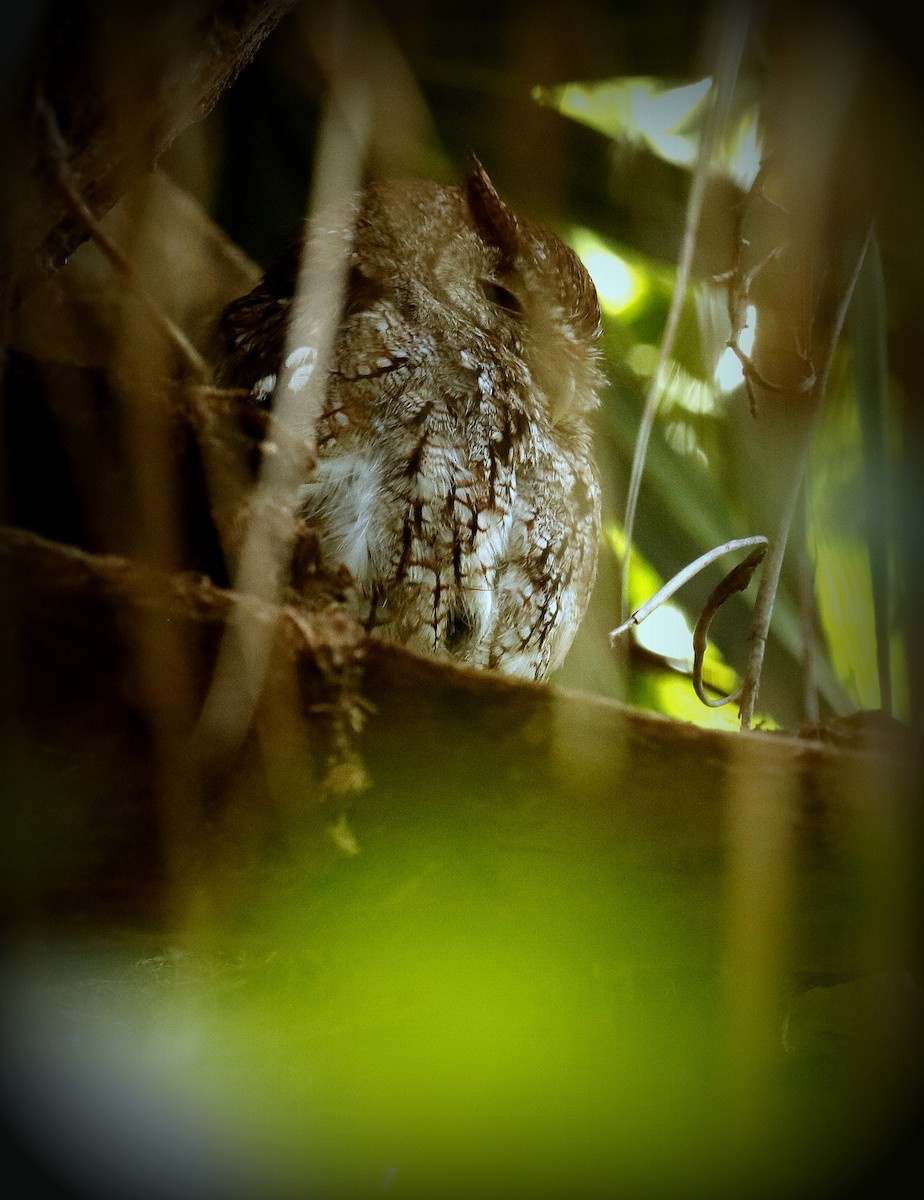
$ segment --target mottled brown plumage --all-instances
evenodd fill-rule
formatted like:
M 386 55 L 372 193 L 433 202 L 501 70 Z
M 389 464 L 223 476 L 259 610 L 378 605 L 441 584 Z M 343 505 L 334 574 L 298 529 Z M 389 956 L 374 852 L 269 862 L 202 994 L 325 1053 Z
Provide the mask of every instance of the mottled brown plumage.
M 578 258 L 558 237 L 511 213 L 474 159 L 461 187 L 412 180 L 374 183 L 357 198 L 352 229 L 349 278 L 317 428 L 318 461 L 299 492 L 300 514 L 317 530 L 327 562 L 347 567 L 355 582 L 360 612 L 378 634 L 419 650 L 529 678 L 542 678 L 562 662 L 585 611 L 595 577 L 600 517 L 599 487 L 587 416 L 597 403 L 599 308 L 594 286 Z M 248 390 L 255 402 L 269 402 L 275 387 L 303 388 L 316 362 L 315 346 L 296 346 L 280 370 L 298 270 L 298 241 L 272 266 L 255 290 L 229 306 L 221 320 L 222 382 Z

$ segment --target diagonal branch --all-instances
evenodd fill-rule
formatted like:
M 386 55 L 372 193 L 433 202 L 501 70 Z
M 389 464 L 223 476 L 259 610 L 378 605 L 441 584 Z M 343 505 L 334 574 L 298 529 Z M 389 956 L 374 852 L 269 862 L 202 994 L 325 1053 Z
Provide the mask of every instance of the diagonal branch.
M 295 0 L 212 0 L 203 4 L 122 5 L 81 0 L 58 0 L 33 24 L 36 34 L 29 60 L 16 64 L 21 85 L 0 117 L 0 147 L 5 167 L 0 183 L 0 295 L 16 305 L 37 283 L 59 268 L 87 237 L 86 221 L 74 218 L 71 205 L 58 185 L 36 106 L 42 98 L 55 114 L 71 155 L 68 165 L 93 216 L 99 220 L 121 196 L 149 172 L 183 129 L 206 116 Z
M 648 445 L 659 403 L 663 376 L 675 339 L 687 287 L 690 279 L 699 224 L 711 163 L 727 118 L 748 31 L 749 15 L 747 5 L 728 8 L 727 19 L 723 24 L 724 43 L 719 52 L 716 80 L 710 92 L 711 100 L 689 193 L 681 256 L 677 269 L 674 291 L 657 360 L 647 393 L 633 456 L 626 506 L 624 532 L 627 551 L 623 565 L 619 613 L 622 622 L 628 609 L 629 566 L 635 519 Z
M 867 253 L 873 230 L 869 228 L 831 324 L 827 339 L 819 355 L 816 370 L 817 380 L 811 395 L 813 417 L 807 432 L 795 454 L 795 464 L 779 517 L 777 527 L 771 539 L 759 586 L 750 634 L 750 654 L 744 683 L 741 690 L 741 729 L 750 729 L 759 690 L 766 642 L 790 530 L 798 504 L 808 463 L 812 429 L 823 404 L 834 354 L 845 322 L 858 277 Z

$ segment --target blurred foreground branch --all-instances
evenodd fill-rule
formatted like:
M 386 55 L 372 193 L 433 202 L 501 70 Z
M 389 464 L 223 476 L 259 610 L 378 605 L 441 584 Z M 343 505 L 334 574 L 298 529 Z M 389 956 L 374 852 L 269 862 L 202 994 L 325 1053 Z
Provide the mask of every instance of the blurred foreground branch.
M 917 746 L 886 726 L 854 726 L 837 743 L 696 729 L 611 702 L 426 660 L 387 644 L 358 641 L 356 624 L 338 612 L 308 614 L 223 590 L 188 575 L 168 575 L 115 556 L 93 556 L 22 531 L 4 530 L 0 542 L 3 589 L 2 649 L 11 669 L 13 707 L 5 747 L 16 762 L 42 852 L 22 879 L 13 909 L 96 913 L 110 921 L 139 910 L 148 918 L 164 914 L 173 880 L 163 877 L 163 814 L 151 714 L 138 679 L 135 632 L 141 624 L 166 654 L 183 653 L 193 695 L 183 710 L 194 714 L 205 693 L 226 621 L 267 623 L 275 629 L 273 651 L 253 724 L 269 712 L 290 749 L 285 769 L 268 761 L 252 731 L 233 759 L 214 764 L 189 801 L 186 859 L 223 911 L 234 911 L 250 893 L 297 870 L 302 895 L 311 895 L 312 879 L 344 873 L 344 830 L 356 852 L 413 875 L 445 839 L 460 836 L 507 878 L 542 889 L 534 870 L 536 853 L 551 855 L 567 870 L 602 872 L 586 900 L 598 905 L 619 877 L 619 861 L 645 847 L 674 879 L 674 904 L 702 905 L 704 880 L 719 887 L 728 809 L 746 782 L 769 820 L 788 822 L 797 852 L 786 868 L 799 879 L 793 923 L 797 959 L 805 968 L 853 964 L 855 913 L 830 910 L 831 887 L 863 857 L 862 833 L 884 803 L 897 830 L 913 827 Z M 349 703 L 369 714 L 357 743 L 373 786 L 336 797 L 322 789 L 333 712 L 347 689 Z M 191 726 L 175 730 L 182 748 L 194 732 Z
M 53 148 L 47 144 L 47 123 L 38 116 L 41 103 L 53 114 L 69 154 L 67 165 L 92 215 L 99 219 L 147 171 L 187 125 L 205 116 L 287 10 L 294 0 L 216 0 L 204 5 L 123 6 L 116 4 L 64 3 L 50 6 L 38 49 L 0 125 L 0 142 L 6 183 L 0 187 L 3 242 L 0 246 L 0 295 L 14 304 L 43 278 L 62 265 L 89 233 L 57 183 Z

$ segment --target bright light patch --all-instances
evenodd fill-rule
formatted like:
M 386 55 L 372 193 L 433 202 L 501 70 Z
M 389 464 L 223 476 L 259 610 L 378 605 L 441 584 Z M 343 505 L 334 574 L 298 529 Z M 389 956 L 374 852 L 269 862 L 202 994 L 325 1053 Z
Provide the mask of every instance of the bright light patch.
M 700 118 L 712 81 L 709 77 L 679 86 L 668 86 L 663 79 L 644 77 L 623 77 L 595 83 L 570 83 L 557 88 L 536 87 L 532 94 L 535 100 L 614 139 L 645 145 L 661 158 L 681 166 L 692 167 L 698 150 Z M 751 186 L 762 160 L 757 107 L 753 105 L 745 109 L 723 138 L 711 166 L 734 179 L 746 190 Z
M 675 719 L 689 722 L 703 728 L 711 728 L 737 731 L 740 723 L 738 708 L 733 704 L 717 708 L 704 706 L 695 695 L 689 681 L 681 676 L 663 675 L 653 683 L 654 694 L 657 698 L 656 711 L 668 713 Z M 768 722 L 769 727 L 774 727 L 774 722 Z
M 572 233 L 571 244 L 584 264 L 594 283 L 603 309 L 615 315 L 622 313 L 634 303 L 644 290 L 641 276 L 622 258 L 609 249 L 587 229 L 577 229 Z
M 728 394 L 744 384 L 744 376 L 741 361 L 729 346 L 721 356 L 715 370 L 714 377 L 716 385 L 720 391 Z M 755 338 L 756 316 L 756 308 L 752 305 L 747 305 L 746 322 L 738 337 L 738 345 L 742 352 L 749 357 L 752 352 Z
M 636 375 L 642 377 L 649 377 L 654 374 L 658 359 L 659 352 L 658 347 L 652 344 L 640 342 L 633 345 L 626 356 L 626 363 Z
M 658 608 L 640 624 L 635 628 L 635 635 L 639 644 L 650 652 L 660 656 L 685 669 L 691 669 L 693 660 L 692 647 L 692 634 L 686 619 L 680 609 L 666 602 Z
M 700 446 L 695 429 L 689 422 L 682 420 L 675 420 L 667 423 L 664 428 L 664 437 L 667 444 L 675 453 L 688 457 L 694 455 L 704 466 L 708 466 L 708 458 Z
M 761 165 L 762 151 L 758 130 L 757 109 L 750 109 L 743 116 L 736 133 L 729 141 L 721 156 L 722 165 L 727 173 L 745 189 L 750 188 Z
M 665 383 L 665 397 L 671 407 L 675 406 L 693 414 L 705 414 L 713 411 L 715 405 L 711 387 L 687 371 L 677 363 L 672 363 L 670 373 Z
M 699 111 L 712 82 L 707 78 L 678 87 L 665 87 L 663 81 L 645 77 L 627 77 L 595 84 L 569 84 L 557 89 L 536 88 L 533 93 L 535 99 L 610 136 L 645 143 L 662 158 L 681 165 L 691 165 L 696 153 L 697 138 L 695 133 L 686 132 L 685 127 Z

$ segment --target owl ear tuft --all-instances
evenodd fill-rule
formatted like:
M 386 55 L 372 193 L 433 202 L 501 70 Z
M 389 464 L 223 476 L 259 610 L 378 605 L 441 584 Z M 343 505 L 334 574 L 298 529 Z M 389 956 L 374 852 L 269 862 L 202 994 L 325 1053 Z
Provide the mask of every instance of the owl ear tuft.
M 519 235 L 517 219 L 498 195 L 487 173 L 475 154 L 470 151 L 468 169 L 465 180 L 465 194 L 469 208 L 479 234 L 485 242 L 497 248 L 500 253 L 499 270 L 504 271 L 512 268 L 519 250 Z

